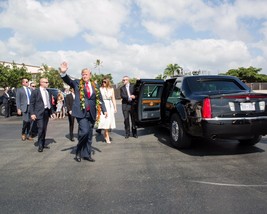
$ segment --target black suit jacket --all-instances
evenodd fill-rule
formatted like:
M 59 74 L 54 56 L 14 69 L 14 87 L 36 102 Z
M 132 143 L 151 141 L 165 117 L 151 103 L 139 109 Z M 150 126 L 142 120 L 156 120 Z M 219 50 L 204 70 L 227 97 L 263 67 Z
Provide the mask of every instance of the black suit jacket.
M 120 95 L 122 100 L 122 104 L 130 104 L 133 102 L 129 101 L 128 100 L 128 95 L 127 90 L 125 85 L 123 85 L 120 89 Z M 130 84 L 129 87 L 130 94 L 133 95 L 134 91 L 134 84 Z
M 61 77 L 66 84 L 67 84 L 74 89 L 75 95 L 75 99 L 72 107 L 72 116 L 76 117 L 77 118 L 85 118 L 86 116 L 86 111 L 85 109 L 81 109 L 80 104 L 80 93 L 79 88 L 80 80 L 72 80 L 66 73 L 66 75 Z M 91 116 L 94 121 L 96 120 L 96 92 L 93 86 L 92 89 L 93 90 L 90 97 L 87 97 L 86 92 L 85 93 L 85 103 L 89 105 L 90 106 L 90 110 L 89 111 Z M 102 98 L 101 92 L 99 95 L 101 109 L 103 113 L 106 112 L 106 108 Z
M 32 91 L 30 102 L 30 115 L 36 115 L 37 119 L 42 119 L 44 114 L 45 109 L 43 100 L 42 95 L 40 89 L 40 88 L 37 89 Z M 50 109 L 50 116 L 53 113 L 52 102 L 51 103 L 52 98 L 50 92 L 49 94 L 49 100 L 51 108 Z
M 3 104 L 5 104 L 9 103 L 10 99 L 10 95 L 9 97 L 4 91 L 3 98 Z

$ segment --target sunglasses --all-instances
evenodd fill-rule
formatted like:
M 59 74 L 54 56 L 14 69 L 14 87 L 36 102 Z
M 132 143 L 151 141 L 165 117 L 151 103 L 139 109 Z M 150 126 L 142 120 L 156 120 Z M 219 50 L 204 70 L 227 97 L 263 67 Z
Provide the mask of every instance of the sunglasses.
M 124 79 L 121 81 L 127 81 L 129 79 Z
M 50 83 L 48 82 L 42 82 L 45 83 Z
M 102 81 L 102 83 L 108 83 L 106 81 Z
M 30 87 L 37 87 L 35 86 L 31 85 L 33 86 Z

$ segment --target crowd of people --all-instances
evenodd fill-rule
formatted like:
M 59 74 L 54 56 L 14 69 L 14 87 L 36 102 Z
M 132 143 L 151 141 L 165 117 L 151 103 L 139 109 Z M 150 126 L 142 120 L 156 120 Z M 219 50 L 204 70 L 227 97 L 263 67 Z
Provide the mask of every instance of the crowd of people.
M 74 80 L 67 75 L 68 66 L 67 62 L 63 62 L 59 69 L 62 80 L 71 87 L 65 97 L 59 90 L 56 100 L 48 91 L 49 80 L 41 77 L 38 89 L 35 82 L 29 82 L 28 78 L 23 78 L 21 82 L 22 87 L 16 90 L 16 96 L 17 114 L 22 116 L 22 120 L 21 137 L 22 141 L 33 141 L 33 138 L 37 136 L 38 152 L 43 152 L 43 150 L 49 148 L 45 141 L 48 123 L 51 118 L 61 119 L 67 115 L 69 124 L 69 140 L 74 141 L 74 131 L 75 119 L 78 124 L 77 136 L 78 142 L 76 147 L 75 160 L 80 163 L 82 159 L 92 162 L 96 161 L 92 157 L 92 140 L 94 127 L 96 126 L 99 134 L 103 129 L 103 136 L 107 144 L 111 144 L 111 139 L 109 135 L 110 130 L 115 129 L 116 125 L 115 115 L 117 111 L 114 88 L 111 85 L 110 79 L 106 77 L 102 79 L 100 86 L 95 82 L 91 80 L 91 71 L 86 68 L 81 71 L 81 78 Z M 125 138 L 129 138 L 132 130 L 132 136 L 137 138 L 137 129 L 133 117 L 132 106 L 135 98 L 134 91 L 134 85 L 130 83 L 128 75 L 122 78 L 123 85 L 120 89 L 120 93 L 122 104 L 122 111 L 124 118 Z M 5 88 L 4 96 L 8 97 L 8 88 Z

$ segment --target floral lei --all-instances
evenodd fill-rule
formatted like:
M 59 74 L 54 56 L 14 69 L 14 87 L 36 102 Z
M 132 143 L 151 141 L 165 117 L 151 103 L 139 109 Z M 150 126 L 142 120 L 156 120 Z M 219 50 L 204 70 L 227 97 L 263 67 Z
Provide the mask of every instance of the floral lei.
M 100 93 L 100 92 L 98 88 L 94 82 L 91 82 L 91 84 L 95 91 L 96 95 L 96 105 L 97 113 L 96 120 L 96 124 L 98 124 L 100 119 L 101 111 Z M 85 109 L 85 92 L 84 90 L 85 82 L 81 77 L 79 86 L 80 98 L 80 104 L 81 110 Z

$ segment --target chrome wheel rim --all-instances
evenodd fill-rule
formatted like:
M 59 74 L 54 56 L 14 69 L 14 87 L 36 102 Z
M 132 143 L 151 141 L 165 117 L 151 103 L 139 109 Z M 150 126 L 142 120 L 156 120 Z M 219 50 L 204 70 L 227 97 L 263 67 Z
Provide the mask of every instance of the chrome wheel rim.
M 177 121 L 173 121 L 172 124 L 172 128 L 171 135 L 172 133 L 172 138 L 176 143 L 178 141 L 179 135 L 179 127 Z

